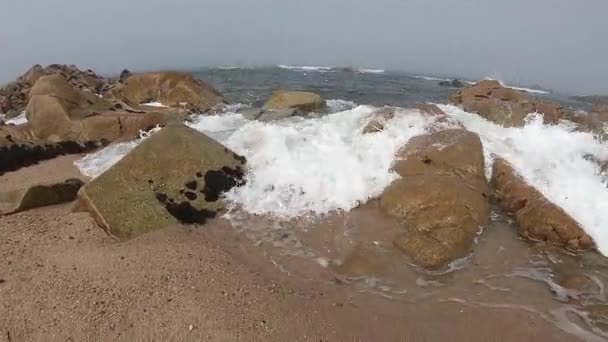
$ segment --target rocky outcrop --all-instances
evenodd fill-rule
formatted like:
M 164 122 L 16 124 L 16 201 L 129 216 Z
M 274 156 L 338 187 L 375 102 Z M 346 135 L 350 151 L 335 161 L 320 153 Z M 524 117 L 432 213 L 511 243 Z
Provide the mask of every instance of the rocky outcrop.
M 155 72 L 149 73 L 137 74 L 130 76 L 121 84 L 113 88 L 109 93 L 109 97 L 121 99 L 131 107 L 136 108 L 142 103 L 159 102 L 165 106 L 178 108 L 179 107 L 186 108 L 199 113 L 203 113 L 208 111 L 213 107 L 224 102 L 222 95 L 214 88 L 202 81 L 188 74 L 176 72 Z
M 579 130 L 592 133 L 603 138 L 605 134 L 603 126 L 606 121 L 599 115 L 575 112 L 558 104 L 541 101 L 525 93 L 503 87 L 498 81 L 490 80 L 485 80 L 466 88 L 452 95 L 449 99 L 451 103 L 461 106 L 465 111 L 478 114 L 487 119 L 505 127 L 519 127 L 525 125 L 525 118 L 531 113 L 541 113 L 545 124 L 555 124 L 562 120 L 568 120 L 576 124 Z
M 34 136 L 38 139 L 55 142 L 64 141 L 77 141 L 82 142 L 104 140 L 110 141 L 125 140 L 135 138 L 141 130 L 147 130 L 157 125 L 164 125 L 174 117 L 181 117 L 166 111 L 133 113 L 116 109 L 123 107 L 100 98 L 91 93 L 72 88 L 61 76 L 54 75 L 40 77 L 31 91 L 31 98 L 26 109 L 26 114 Z
M 497 197 L 504 208 L 512 214 L 517 222 L 520 236 L 534 240 L 538 240 L 565 247 L 574 251 L 589 249 L 593 247 L 593 242 L 576 221 L 569 216 L 564 210 L 552 203 L 537 190 L 525 182 L 509 163 L 498 157 L 494 162 L 492 180 L 492 184 L 496 192 Z
M 68 66 L 64 65 L 53 64 L 44 68 L 39 65 L 35 65 L 26 72 L 15 81 L 6 85 L 0 89 L 0 112 L 7 114 L 9 118 L 19 115 L 26 107 L 29 100 L 31 89 L 41 77 L 51 75 L 56 75 L 61 77 L 73 88 L 88 92 L 92 95 L 99 94 L 109 81 L 97 75 L 91 70 L 82 71 L 73 65 Z
M 280 90 L 273 93 L 268 101 L 264 105 L 263 109 L 271 110 L 299 109 L 303 111 L 312 112 L 317 112 L 323 110 L 326 104 L 322 97 L 319 95 L 311 92 L 299 91 L 284 91 Z
M 413 138 L 399 154 L 393 169 L 402 177 L 386 189 L 380 200 L 380 204 L 385 212 L 404 221 L 404 233 L 394 239 L 395 246 L 412 258 L 414 262 L 423 267 L 432 269 L 440 267 L 453 260 L 469 253 L 473 241 L 481 226 L 487 222 L 489 213 L 488 191 L 484 175 L 484 160 L 481 142 L 477 134 L 459 129 L 451 129 Z
M 69 179 L 61 182 L 38 184 L 29 186 L 25 188 L 8 192 L 0 193 L 0 213 L 5 214 L 11 214 L 36 208 L 69 202 L 75 200 L 78 190 L 85 184 L 79 179 Z
M 181 125 L 170 125 L 143 142 L 125 157 L 107 171 L 81 189 L 75 209 L 89 212 L 100 226 L 110 234 L 120 239 L 128 239 L 152 230 L 180 222 L 189 224 L 194 223 L 202 224 L 214 217 L 223 207 L 220 195 L 235 186 L 242 185 L 245 159 L 232 152 L 214 140 L 201 133 Z M 174 164 L 180 167 L 169 167 Z

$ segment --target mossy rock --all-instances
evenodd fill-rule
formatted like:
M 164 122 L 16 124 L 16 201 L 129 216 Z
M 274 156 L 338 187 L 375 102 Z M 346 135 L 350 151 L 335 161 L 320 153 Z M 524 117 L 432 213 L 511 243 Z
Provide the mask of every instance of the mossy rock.
M 180 124 L 171 124 L 142 143 L 130 153 L 107 171 L 81 189 L 76 209 L 88 211 L 105 231 L 122 240 L 132 238 L 147 232 L 180 222 L 203 224 L 225 207 L 221 199 L 221 194 L 242 183 L 245 160 L 208 136 Z

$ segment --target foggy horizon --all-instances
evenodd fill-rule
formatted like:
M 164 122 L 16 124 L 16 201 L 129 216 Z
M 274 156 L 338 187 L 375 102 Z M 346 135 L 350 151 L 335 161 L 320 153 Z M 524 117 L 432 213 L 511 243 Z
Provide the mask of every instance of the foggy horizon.
M 474 0 L 464 3 L 455 0 L 411 1 L 384 0 L 373 2 L 337 0 L 313 0 L 305 2 L 269 0 L 251 1 L 223 0 L 175 0 L 172 4 L 159 0 L 122 2 L 111 0 L 102 3 L 73 0 L 10 2 L 6 0 L 0 18 L 0 35 L 3 51 L 0 55 L 0 85 L 12 81 L 34 64 L 74 64 L 84 69 L 90 68 L 100 74 L 117 74 L 124 68 L 136 71 L 163 69 L 195 70 L 203 67 L 226 66 L 273 66 L 277 64 L 375 68 L 414 74 L 478 79 L 489 77 L 500 79 L 510 84 L 533 85 L 573 94 L 608 94 L 608 64 L 603 60 L 608 53 L 604 36 L 608 29 L 604 16 L 608 11 L 608 1 L 594 0 L 578 3 L 562 0 L 512 1 L 506 2 Z

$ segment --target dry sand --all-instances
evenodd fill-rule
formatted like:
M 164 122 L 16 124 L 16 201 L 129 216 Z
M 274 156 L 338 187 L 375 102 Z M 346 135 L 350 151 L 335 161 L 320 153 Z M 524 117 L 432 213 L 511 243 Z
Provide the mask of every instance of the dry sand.
M 86 213 L 71 213 L 71 203 L 29 211 L 0 218 L 0 341 L 483 341 L 579 341 L 538 314 L 525 309 L 490 307 L 440 300 L 441 296 L 433 295 L 424 300 L 401 300 L 363 291 L 359 287 L 332 277 L 329 271 L 310 261 L 301 272 L 282 272 L 283 267 L 293 266 L 288 260 L 280 268 L 272 261 L 281 251 L 253 241 L 250 234 L 239 233 L 225 220 L 217 219 L 203 227 L 173 226 L 126 242 L 117 242 L 98 228 Z M 2 190 L 49 176 L 53 172 L 71 177 L 75 175 L 71 164 L 75 157 L 64 157 L 0 177 Z M 468 282 L 445 291 L 472 293 L 484 290 Z M 424 287 L 415 290 L 423 294 Z

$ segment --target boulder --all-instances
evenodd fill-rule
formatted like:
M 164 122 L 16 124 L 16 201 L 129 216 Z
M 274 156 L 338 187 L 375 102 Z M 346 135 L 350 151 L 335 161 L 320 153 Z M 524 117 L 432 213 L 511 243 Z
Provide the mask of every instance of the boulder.
M 88 211 L 99 225 L 109 234 L 123 240 L 135 237 L 141 234 L 180 222 L 189 224 L 196 223 L 203 224 L 224 207 L 220 196 L 233 187 L 243 184 L 243 178 L 245 159 L 232 152 L 214 140 L 203 134 L 181 124 L 173 125 L 168 126 L 144 141 L 124 158 L 80 190 L 75 210 Z
M 481 142 L 477 134 L 460 129 L 450 129 L 412 138 L 399 154 L 393 169 L 402 177 L 387 188 L 380 199 L 381 208 L 390 215 L 402 219 L 404 223 L 404 232 L 394 240 L 395 246 L 413 259 L 416 264 L 429 269 L 439 268 L 451 261 L 467 255 L 481 226 L 487 223 L 489 214 L 488 191 L 484 175 L 484 160 Z
M 64 141 L 77 141 L 81 142 L 105 140 L 109 141 L 128 140 L 136 137 L 140 130 L 148 130 L 157 125 L 164 125 L 170 120 L 183 117 L 166 111 L 133 113 L 126 111 L 117 111 L 125 107 L 117 103 L 113 104 L 90 93 L 81 91 L 70 86 L 61 76 L 55 75 L 41 77 L 31 91 L 32 95 L 26 110 L 26 115 L 36 138 L 53 142 Z
M 460 105 L 465 111 L 478 114 L 487 119 L 505 127 L 519 127 L 525 125 L 525 118 L 531 113 L 537 112 L 543 114 L 545 123 L 555 124 L 561 119 L 573 119 L 573 113 L 566 108 L 556 104 L 544 102 L 534 98 L 524 93 L 508 88 L 503 87 L 498 81 L 490 80 L 483 80 L 454 94 L 449 97 L 450 102 L 456 105 Z
M 61 101 L 69 115 L 70 119 L 81 119 L 96 113 L 109 110 L 114 106 L 110 103 L 90 92 L 76 89 L 72 86 L 60 75 L 48 75 L 40 78 L 32 88 L 30 92 L 30 100 L 37 96 L 50 96 L 56 98 Z M 30 121 L 31 112 L 26 109 L 26 115 Z
M 494 162 L 492 180 L 492 185 L 501 204 L 508 212 L 512 213 L 518 225 L 519 235 L 533 240 L 542 241 L 561 246 L 573 251 L 585 250 L 593 247 L 593 242 L 576 221 L 569 216 L 565 211 L 545 198 L 539 191 L 528 184 L 505 159 L 497 158 Z
M 0 193 L 0 212 L 3 214 L 11 214 L 36 208 L 63 203 L 73 201 L 76 197 L 78 190 L 85 184 L 79 179 L 69 179 L 64 181 L 53 183 L 48 183 L 32 185 L 26 188 L 3 193 Z
M 119 82 L 124 83 L 127 79 L 133 75 L 129 70 L 125 69 L 121 72 L 121 73 L 119 77 Z
M 122 112 L 116 112 L 90 117 L 73 123 L 74 130 L 78 132 L 78 141 L 96 141 L 105 140 L 113 142 L 130 140 L 138 137 L 141 132 L 146 132 L 157 126 L 164 126 L 169 123 L 182 121 L 184 117 L 165 112 L 151 112 L 139 114 L 135 114 Z
M 321 96 L 312 92 L 296 91 L 275 91 L 271 96 L 269 100 L 264 104 L 263 108 L 269 110 L 298 109 L 309 112 L 315 112 L 323 110 L 325 107 L 325 102 Z
M 457 79 L 453 79 L 455 80 L 447 81 L 441 81 L 439 82 L 439 86 L 445 87 L 458 88 L 462 88 L 466 85 L 463 82 Z
M 186 107 L 190 109 L 201 113 L 206 112 L 216 105 L 224 102 L 222 95 L 214 88 L 202 81 L 188 74 L 173 72 L 155 72 L 132 75 L 126 79 L 123 86 L 113 90 L 114 96 L 124 99 L 130 106 L 135 107 L 142 103 L 159 102 L 168 107 Z

